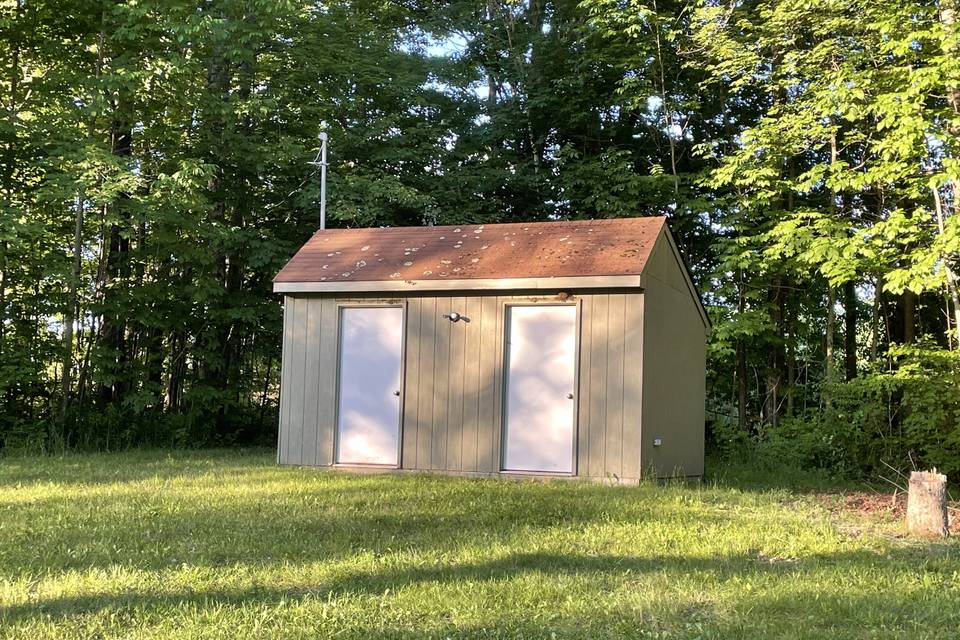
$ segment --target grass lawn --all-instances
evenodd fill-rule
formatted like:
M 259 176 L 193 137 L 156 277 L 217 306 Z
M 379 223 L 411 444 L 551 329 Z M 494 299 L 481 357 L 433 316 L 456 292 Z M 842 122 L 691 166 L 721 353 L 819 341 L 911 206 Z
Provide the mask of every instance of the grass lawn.
M 274 466 L 272 452 L 138 452 L 125 454 L 0 459 L 0 638 L 44 639 L 171 638 L 703 638 L 950 638 L 960 630 L 960 546 L 914 542 L 899 536 L 899 520 L 832 509 L 829 501 L 808 491 L 762 488 L 756 482 L 725 478 L 698 486 L 608 487 L 566 482 L 534 483 L 421 476 L 358 476 Z

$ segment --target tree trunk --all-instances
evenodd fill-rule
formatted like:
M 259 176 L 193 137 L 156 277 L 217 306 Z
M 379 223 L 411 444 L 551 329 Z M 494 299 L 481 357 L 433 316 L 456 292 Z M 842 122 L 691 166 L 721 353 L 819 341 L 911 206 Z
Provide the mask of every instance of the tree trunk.
M 836 293 L 833 284 L 828 281 L 825 335 L 824 364 L 824 370 L 825 390 L 823 394 L 823 401 L 827 407 L 831 406 L 832 396 L 831 386 L 834 381 L 834 347 L 836 316 Z M 830 141 L 831 155 L 831 167 L 836 164 L 838 157 L 838 149 L 836 132 L 832 132 Z M 831 188 L 830 195 L 830 208 L 834 216 L 838 215 L 839 210 L 838 195 L 836 191 Z
M 101 388 L 101 399 L 106 403 L 118 401 L 124 396 L 129 385 L 126 379 L 129 357 L 126 341 L 126 313 L 120 308 L 125 302 L 118 298 L 125 287 L 108 287 L 117 279 L 124 279 L 130 274 L 130 239 L 127 225 L 130 215 L 128 204 L 129 194 L 121 193 L 113 203 L 116 218 L 110 226 L 106 262 L 106 271 L 104 296 L 103 343 L 109 355 L 108 371 L 111 382 Z M 121 103 L 116 104 L 114 117 L 111 126 L 111 151 L 115 156 L 127 160 L 131 157 L 133 133 Z
M 765 408 L 764 413 L 765 421 L 775 428 L 779 423 L 781 389 L 783 378 L 783 338 L 784 314 L 783 285 L 782 276 L 775 276 L 768 293 L 769 312 L 772 323 L 776 328 L 776 334 L 769 352 L 766 376 Z
M 916 295 L 913 291 L 905 290 L 902 295 L 903 309 L 903 333 L 902 335 L 904 344 L 911 344 L 915 342 L 916 309 Z
M 7 309 L 6 291 L 7 287 L 7 262 L 6 258 L 8 249 L 8 244 L 5 240 L 0 243 L 0 362 L 4 357 L 6 333 Z
M 92 324 L 88 332 L 87 342 L 83 350 L 83 356 L 78 373 L 77 378 L 76 390 L 77 402 L 80 406 L 84 403 L 87 397 L 87 387 L 89 376 L 90 361 L 94 346 L 98 343 L 100 334 L 100 328 Z
M 526 147 L 523 152 L 530 153 L 536 175 L 540 173 L 543 154 L 543 143 L 540 138 L 534 118 L 533 110 L 530 105 L 532 94 L 538 90 L 538 80 L 533 75 L 537 68 L 535 59 L 539 57 L 539 48 L 533 40 L 527 42 L 518 40 L 514 27 L 516 18 L 511 12 L 510 6 L 516 5 L 509 5 L 501 13 L 507 44 L 508 59 L 512 60 L 515 72 L 512 82 L 518 96 L 522 97 L 519 104 L 524 117 L 527 131 L 522 144 Z M 526 4 L 527 11 L 522 17 L 526 24 L 523 30 L 533 34 L 541 34 L 545 12 L 539 0 L 533 0 Z M 496 7 L 496 0 L 490 0 L 490 6 Z
M 940 21 L 943 26 L 947 36 L 944 40 L 943 51 L 947 56 L 955 56 L 957 47 L 953 38 L 956 27 L 957 4 L 956 0 L 940 0 L 939 7 Z M 945 88 L 948 102 L 955 113 L 960 114 L 960 88 L 948 81 Z M 950 127 L 951 131 L 955 136 L 958 133 L 955 127 Z
M 150 327 L 146 332 L 144 352 L 144 361 L 146 368 L 146 382 L 147 390 L 153 397 L 152 401 L 155 409 L 159 410 L 162 408 L 165 395 L 163 385 L 163 365 L 165 357 L 163 339 L 163 331 L 157 327 Z
M 768 366 L 766 378 L 764 417 L 766 423 L 773 427 L 777 427 L 779 423 L 780 386 L 781 380 L 780 372 L 772 366 Z
M 668 98 L 666 86 L 666 73 L 661 41 L 660 24 L 660 18 L 657 3 L 653 0 L 652 8 L 655 18 L 651 26 L 654 31 L 657 63 L 659 68 L 658 80 L 663 118 L 664 132 L 667 137 L 669 146 L 671 173 L 673 180 L 674 196 L 679 198 L 679 181 L 677 167 L 677 157 L 676 142 L 672 131 L 673 123 L 673 115 Z
M 746 350 L 743 340 L 738 340 L 736 348 L 736 378 L 737 398 L 738 424 L 741 430 L 746 431 L 748 427 L 747 400 L 748 394 L 747 379 L 746 381 L 747 373 Z
M 9 211 L 15 186 L 14 176 L 15 172 L 17 147 L 16 140 L 16 120 L 19 109 L 20 49 L 19 29 L 13 27 L 14 36 L 9 43 L 11 60 L 9 81 L 10 88 L 6 107 L 10 139 L 5 147 L 2 182 L 5 208 Z M 0 244 L 0 363 L 4 359 L 7 319 L 7 290 L 10 285 L 8 270 L 8 258 L 9 244 L 5 238 Z M 23 13 L 23 0 L 16 0 L 14 25 L 20 24 Z
M 496 106 L 497 95 L 497 83 L 492 69 L 494 60 L 490 59 L 490 53 L 488 50 L 487 55 L 489 67 L 487 70 L 487 76 L 488 94 L 486 98 L 487 113 L 488 117 L 493 118 L 493 112 Z M 486 10 L 486 20 L 488 25 L 493 25 L 497 11 L 496 6 L 496 0 L 488 0 Z
M 957 10 L 957 0 L 940 0 L 940 20 L 946 33 L 943 46 L 944 52 L 948 57 L 955 58 L 958 53 L 955 37 Z M 954 322 L 958 346 L 960 349 L 960 294 L 957 276 L 953 269 L 953 256 L 944 254 L 943 258 L 948 294 L 953 304 Z M 955 115 L 960 113 L 960 87 L 948 81 L 946 87 L 947 100 Z M 944 219 L 945 215 L 938 188 L 933 188 L 934 193 L 939 234 L 944 235 L 945 224 Z M 954 215 L 960 215 L 960 204 L 957 200 L 960 195 L 960 185 L 955 178 L 951 182 L 953 199 L 952 206 Z M 948 131 L 955 137 L 960 136 L 960 127 L 948 124 Z
M 737 392 L 738 422 L 740 429 L 746 431 L 748 427 L 747 400 L 748 396 L 747 375 L 747 362 L 746 345 L 743 338 L 738 338 L 736 345 L 736 370 Z M 745 310 L 745 300 L 743 278 L 743 274 L 741 270 L 738 291 L 738 313 L 743 313 Z
M 84 212 L 85 202 L 82 194 L 77 199 L 74 234 L 73 251 L 73 265 L 68 288 L 68 297 L 64 312 L 63 355 L 62 368 L 60 421 L 65 421 L 70 401 L 74 345 L 74 329 L 78 308 L 78 288 L 82 263 L 82 247 Z
M 858 371 L 857 348 L 857 309 L 858 301 L 854 281 L 849 281 L 844 284 L 844 349 L 845 379 L 849 381 L 857 377 Z
M 958 281 L 951 265 L 951 256 L 943 254 L 942 258 L 944 265 L 947 294 L 953 306 L 954 324 L 958 346 L 960 346 L 960 292 L 958 292 Z M 939 189 L 934 186 L 933 192 L 938 231 L 942 237 L 945 233 L 945 220 L 944 209 Z M 954 198 L 960 196 L 960 190 L 956 190 L 959 185 L 955 184 Z M 951 323 L 948 315 L 947 321 L 948 331 Z M 955 206 L 959 206 L 956 202 Z
M 207 349 L 216 355 L 201 366 L 201 378 L 216 394 L 214 425 L 216 434 L 225 434 L 229 421 L 229 413 L 233 404 L 231 394 L 240 369 L 241 353 L 241 331 L 236 320 L 222 323 L 197 339 L 201 350 Z M 211 178 L 207 186 L 212 205 L 209 214 L 210 220 L 242 230 L 246 223 L 245 214 L 250 205 L 247 198 L 249 185 L 255 183 L 256 175 L 243 173 L 245 169 L 241 168 L 228 174 L 220 169 Z M 252 92 L 255 84 L 255 61 L 245 60 L 234 62 L 226 51 L 215 50 L 209 60 L 207 86 L 208 96 L 216 101 L 226 101 L 230 98 L 234 72 L 238 78 L 237 96 L 246 100 Z M 219 244 L 214 251 L 215 274 L 220 291 L 215 303 L 223 309 L 231 309 L 243 287 L 243 254 L 234 246 Z M 247 119 L 236 120 L 223 113 L 214 112 L 207 124 L 211 132 L 211 139 L 217 140 L 226 130 L 241 139 L 247 134 L 251 125 Z M 228 166 L 234 161 L 231 155 L 233 150 L 213 146 L 207 151 L 211 156 L 211 164 L 221 167 Z
M 794 407 L 794 400 L 796 381 L 796 343 L 794 315 L 791 308 L 784 315 L 784 323 L 786 347 L 785 352 L 786 380 L 786 389 L 785 393 L 786 401 L 785 413 L 789 416 L 793 415 Z
M 273 363 L 273 357 L 268 356 L 265 376 L 262 394 L 260 403 L 259 412 L 260 422 L 264 420 L 266 409 L 267 399 L 270 387 Z
M 874 295 L 872 308 L 871 329 L 871 342 L 870 346 L 871 352 L 871 364 L 876 365 L 879 355 L 880 333 L 881 326 L 880 322 L 881 316 L 881 301 L 883 285 L 883 277 L 878 275 L 875 280 L 874 289 Z
M 825 340 L 824 379 L 829 384 L 833 382 L 834 357 L 834 344 L 835 322 L 836 315 L 835 306 L 835 291 L 833 286 L 828 284 L 827 293 L 826 315 Z
M 913 471 L 910 476 L 907 509 L 907 528 L 911 534 L 923 537 L 943 537 L 949 534 L 946 488 L 947 476 L 937 473 L 935 468 L 932 472 L 923 472 Z
M 174 332 L 169 341 L 169 361 L 166 400 L 165 404 L 168 411 L 179 413 L 181 409 L 181 404 L 183 384 L 183 380 L 186 370 L 186 363 L 185 350 L 186 340 L 182 333 Z

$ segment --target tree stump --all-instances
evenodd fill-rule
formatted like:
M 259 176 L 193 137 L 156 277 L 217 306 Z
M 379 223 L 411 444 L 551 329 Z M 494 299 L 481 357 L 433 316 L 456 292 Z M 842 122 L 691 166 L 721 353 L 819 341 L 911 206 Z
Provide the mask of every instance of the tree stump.
M 924 537 L 943 537 L 948 535 L 948 520 L 946 496 L 946 476 L 938 473 L 935 468 L 932 472 L 911 472 L 907 504 L 907 528 L 911 534 Z

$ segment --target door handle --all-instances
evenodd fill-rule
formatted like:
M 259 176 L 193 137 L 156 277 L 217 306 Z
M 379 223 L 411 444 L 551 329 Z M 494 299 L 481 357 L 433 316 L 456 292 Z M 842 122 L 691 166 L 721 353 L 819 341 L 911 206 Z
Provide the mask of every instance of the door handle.
M 399 390 L 395 390 L 393 393 L 393 394 L 395 397 L 399 397 L 400 396 L 400 392 Z
M 574 398 L 574 394 L 573 393 L 569 393 L 567 394 L 566 395 L 567 399 L 572 399 Z

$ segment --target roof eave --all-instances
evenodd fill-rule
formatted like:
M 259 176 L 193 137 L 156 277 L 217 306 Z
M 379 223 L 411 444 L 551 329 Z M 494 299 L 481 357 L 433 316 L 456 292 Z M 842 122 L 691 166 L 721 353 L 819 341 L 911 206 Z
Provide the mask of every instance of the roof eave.
M 713 325 L 699 291 L 692 279 L 692 273 L 684 255 L 680 250 L 679 246 L 673 233 L 668 225 L 664 225 L 661 232 L 667 239 L 669 246 L 680 263 L 682 272 L 690 294 L 693 299 L 705 328 L 705 333 L 709 336 L 712 331 Z M 646 286 L 645 281 L 643 286 Z
M 273 289 L 275 293 L 351 293 L 413 291 L 441 291 L 573 289 L 641 288 L 641 275 L 626 275 L 513 278 L 489 279 L 409 280 L 371 281 L 354 281 L 274 282 Z

